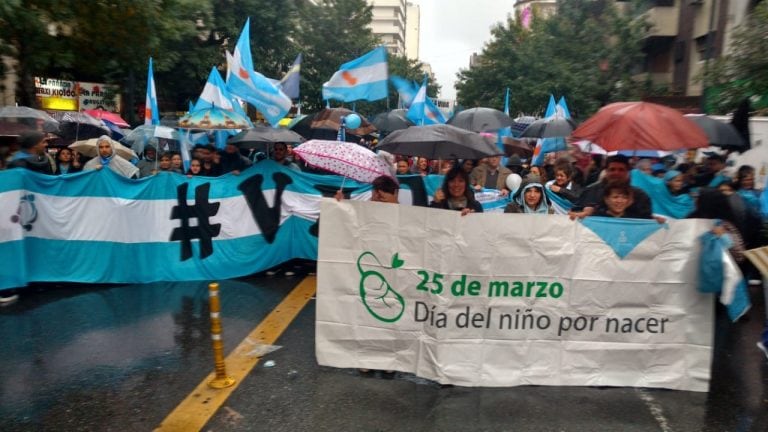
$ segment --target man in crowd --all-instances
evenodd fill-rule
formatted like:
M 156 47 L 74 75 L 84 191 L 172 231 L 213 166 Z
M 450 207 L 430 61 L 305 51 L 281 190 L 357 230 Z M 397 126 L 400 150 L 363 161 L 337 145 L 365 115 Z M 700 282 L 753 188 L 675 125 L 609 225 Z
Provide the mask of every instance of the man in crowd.
M 221 173 L 224 174 L 231 172 L 236 175 L 238 175 L 244 170 L 251 166 L 251 161 L 246 157 L 240 154 L 239 148 L 234 143 L 227 143 L 220 159 Z
M 156 173 L 157 171 L 157 153 L 156 148 L 150 145 L 147 145 L 144 150 L 144 155 L 142 159 L 136 165 L 139 170 L 139 178 L 147 177 Z
M 605 170 L 605 174 L 604 178 L 588 186 L 582 193 L 579 199 L 568 215 L 573 219 L 587 217 L 596 213 L 598 207 L 603 205 L 604 190 L 607 184 L 612 182 L 629 184 L 630 178 L 630 166 L 628 158 L 622 155 L 616 155 L 608 158 Z M 651 201 L 647 194 L 639 188 L 631 187 L 633 202 L 626 210 L 627 214 L 631 214 L 637 218 L 652 219 L 652 214 Z
M 37 131 L 24 132 L 19 138 L 18 143 L 21 149 L 13 154 L 7 168 L 14 168 L 19 167 L 46 174 L 52 174 L 54 173 L 51 161 L 46 154 L 47 142 L 45 134 Z
M 475 190 L 482 190 L 483 188 L 499 190 L 502 197 L 508 195 L 509 191 L 506 186 L 506 179 L 512 172 L 510 169 L 500 166 L 501 156 L 494 156 L 486 159 L 486 162 L 480 164 L 471 171 L 470 179 Z
M 717 187 L 722 183 L 730 181 L 729 177 L 722 174 L 722 172 L 726 166 L 726 157 L 716 153 L 710 153 L 706 159 L 704 165 L 705 171 L 695 177 L 695 185 L 699 187 Z
M 273 149 L 272 159 L 276 162 L 289 168 L 297 171 L 301 171 L 297 164 L 288 159 L 288 153 L 287 144 L 283 142 L 278 142 L 274 144 Z
M 199 175 L 213 177 L 221 175 L 221 167 L 214 159 L 216 151 L 215 147 L 210 144 L 205 145 L 199 144 L 193 148 L 193 158 L 198 158 L 203 162 L 200 173 Z
M 118 155 L 114 147 L 114 142 L 107 135 L 103 135 L 97 139 L 98 155 L 85 164 L 83 170 L 99 170 L 107 167 L 117 174 L 121 175 L 127 178 L 137 178 L 139 174 L 139 169 L 135 166 L 125 159 Z

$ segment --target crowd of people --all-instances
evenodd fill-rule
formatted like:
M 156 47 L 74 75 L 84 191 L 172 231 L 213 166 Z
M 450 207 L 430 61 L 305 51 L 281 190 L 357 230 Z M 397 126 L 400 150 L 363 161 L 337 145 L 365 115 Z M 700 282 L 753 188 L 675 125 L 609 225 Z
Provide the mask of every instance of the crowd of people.
M 700 163 L 696 163 L 691 152 L 685 158 L 631 158 L 621 155 L 608 156 L 592 155 L 576 160 L 569 156 L 558 159 L 548 157 L 542 166 L 531 165 L 514 154 L 504 166 L 500 155 L 479 160 L 429 160 L 425 158 L 394 155 L 391 160 L 393 175 L 443 175 L 443 181 L 430 200 L 430 207 L 460 211 L 463 215 L 484 211 L 476 196 L 477 191 L 497 190 L 500 197 L 510 197 L 504 213 L 538 214 L 547 215 L 565 212 L 573 219 L 595 216 L 665 220 L 671 215 L 655 214 L 649 186 L 638 187 L 631 174 L 658 179 L 668 197 L 685 212 L 671 216 L 714 219 L 718 221 L 714 232 L 726 238 L 731 253 L 748 278 L 758 282 L 761 276 L 744 258 L 744 250 L 768 244 L 763 228 L 768 218 L 763 212 L 760 200 L 762 191 L 756 188 L 756 169 L 748 165 L 728 167 L 726 154 L 711 153 Z M 28 132 L 18 138 L 18 150 L 2 161 L 2 168 L 24 168 L 51 175 L 58 175 L 107 168 L 127 178 L 141 178 L 168 172 L 196 176 L 214 177 L 229 173 L 238 174 L 253 164 L 267 157 L 291 169 L 318 172 L 294 160 L 291 145 L 287 143 L 273 143 L 269 155 L 257 154 L 247 157 L 235 144 L 227 144 L 221 151 L 211 144 L 194 145 L 186 172 L 180 152 L 168 151 L 161 153 L 151 145 L 146 146 L 140 160 L 132 162 L 120 157 L 110 137 L 102 136 L 97 141 L 98 155 L 87 160 L 70 148 L 61 148 L 52 155 L 48 152 L 46 136 L 39 132 Z M 373 201 L 397 202 L 398 182 L 381 178 L 373 183 Z M 510 176 L 518 176 L 520 183 L 508 182 Z M 567 205 L 556 205 L 553 199 L 559 199 Z
M 119 174 L 129 178 L 142 178 L 164 172 L 169 172 L 194 176 L 202 176 L 215 177 L 230 173 L 238 174 L 266 155 L 252 152 L 250 159 L 237 145 L 227 143 L 223 150 L 219 150 L 212 144 L 196 144 L 192 149 L 187 169 L 185 170 L 181 152 L 174 150 L 159 152 L 155 145 L 146 145 L 140 158 L 128 161 L 116 151 L 116 142 L 107 136 L 102 136 L 97 139 L 97 156 L 90 158 L 75 150 L 67 147 L 48 148 L 48 135 L 35 131 L 30 131 L 19 136 L 12 150 L 0 159 L 0 170 L 20 167 L 51 175 L 71 174 L 85 170 L 100 169 L 106 166 Z M 269 158 L 292 169 L 301 170 L 293 160 L 291 143 L 276 143 L 271 146 Z
M 475 196 L 477 191 L 489 189 L 498 190 L 500 196 L 510 196 L 510 201 L 504 209 L 505 213 L 537 214 L 546 215 L 564 213 L 575 219 L 593 216 L 642 219 L 654 219 L 662 224 L 668 217 L 713 219 L 717 222 L 711 232 L 723 239 L 729 252 L 752 285 L 761 285 L 761 274 L 745 259 L 744 250 L 768 245 L 765 229 L 768 217 L 762 210 L 761 199 L 762 190 L 756 188 L 756 168 L 748 165 L 733 167 L 727 165 L 727 154 L 710 152 L 700 164 L 694 161 L 695 152 L 690 152 L 680 161 L 674 156 L 659 158 L 631 158 L 621 155 L 607 156 L 591 155 L 586 163 L 577 164 L 570 158 L 551 159 L 542 166 L 530 166 L 514 155 L 505 167 L 500 164 L 501 156 L 491 157 L 482 160 L 430 161 L 425 158 L 395 157 L 393 169 L 398 175 L 444 175 L 442 186 L 433 195 L 430 207 L 459 211 L 464 215 L 484 211 Z M 373 182 L 373 201 L 397 202 L 397 183 L 381 176 Z M 679 206 L 668 214 L 656 214 L 651 196 L 666 198 Z M 757 347 L 768 357 L 768 319 Z M 556 195 L 567 204 L 557 207 L 550 199 Z M 506 181 L 514 174 L 523 180 L 518 184 Z M 632 180 L 638 176 L 646 179 L 635 186 Z M 663 194 L 653 189 L 649 184 L 661 186 Z M 382 190 L 386 190 L 386 196 L 395 199 L 381 200 Z M 656 179 L 656 183 L 648 183 L 650 178 Z

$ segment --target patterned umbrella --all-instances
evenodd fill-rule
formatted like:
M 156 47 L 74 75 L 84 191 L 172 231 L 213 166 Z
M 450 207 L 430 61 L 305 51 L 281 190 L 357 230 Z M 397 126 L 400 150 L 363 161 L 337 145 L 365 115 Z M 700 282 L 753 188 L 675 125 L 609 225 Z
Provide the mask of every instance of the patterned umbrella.
M 347 142 L 320 140 L 310 140 L 294 148 L 293 152 L 308 164 L 364 183 L 370 183 L 376 178 L 383 175 L 393 176 L 388 164 L 374 153 L 366 148 L 356 144 Z
M 199 129 L 208 130 L 231 129 L 247 129 L 252 127 L 250 120 L 244 116 L 233 111 L 226 110 L 216 107 L 211 107 L 192 112 L 179 119 L 178 123 L 178 127 L 186 129 Z

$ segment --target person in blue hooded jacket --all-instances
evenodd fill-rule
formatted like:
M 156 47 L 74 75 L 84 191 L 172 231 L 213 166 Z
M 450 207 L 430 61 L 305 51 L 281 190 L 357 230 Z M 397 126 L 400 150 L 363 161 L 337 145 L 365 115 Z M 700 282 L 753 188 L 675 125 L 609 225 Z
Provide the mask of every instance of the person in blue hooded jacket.
M 538 176 L 528 175 L 514 196 L 512 202 L 505 206 L 504 213 L 541 214 L 554 214 L 554 209 L 550 204 L 544 191 L 544 186 Z

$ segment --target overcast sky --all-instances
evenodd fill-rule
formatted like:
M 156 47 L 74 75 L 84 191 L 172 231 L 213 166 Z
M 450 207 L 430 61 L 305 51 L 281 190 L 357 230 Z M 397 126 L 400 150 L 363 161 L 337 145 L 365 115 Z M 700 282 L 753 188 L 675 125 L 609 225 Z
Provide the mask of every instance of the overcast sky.
M 469 59 L 473 52 L 480 53 L 485 42 L 490 40 L 490 29 L 494 24 L 505 21 L 508 14 L 513 14 L 514 0 L 409 0 L 420 7 L 420 39 L 419 56 L 421 61 L 430 64 L 438 82 L 442 87 L 440 98 L 454 99 L 456 94 L 454 87 L 458 70 L 469 66 Z

